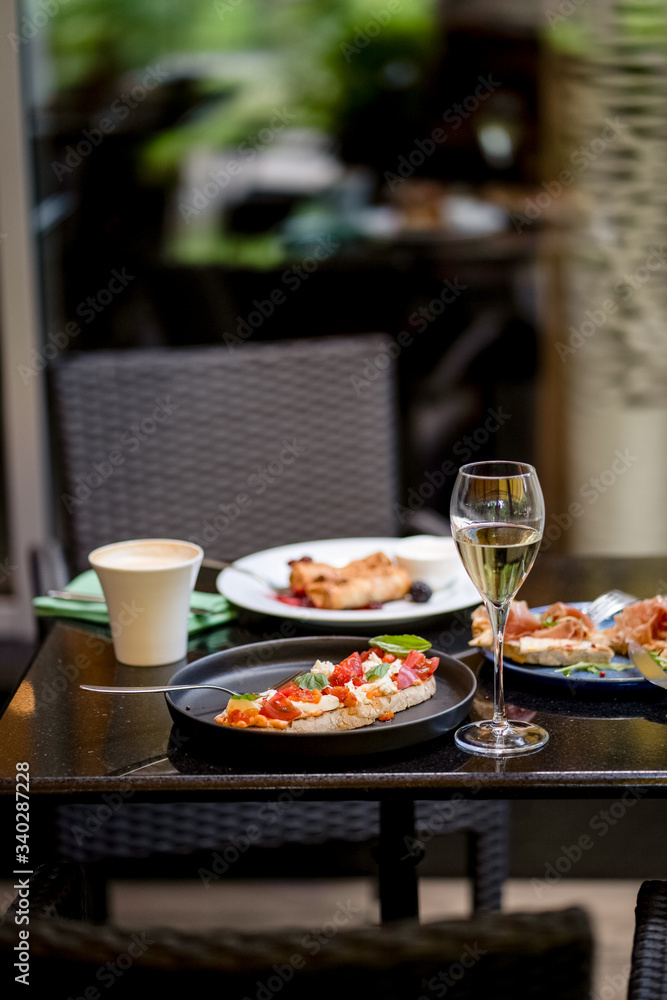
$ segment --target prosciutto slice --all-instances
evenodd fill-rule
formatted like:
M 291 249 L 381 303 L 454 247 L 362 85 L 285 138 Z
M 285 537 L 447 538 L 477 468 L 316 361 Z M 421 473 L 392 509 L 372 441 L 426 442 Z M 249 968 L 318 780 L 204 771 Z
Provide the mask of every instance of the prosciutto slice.
M 505 633 L 505 641 L 517 640 L 523 636 L 529 636 L 541 628 L 540 620 L 530 611 L 526 601 L 513 601 L 510 606 Z M 490 631 L 491 626 L 485 606 L 479 606 L 473 613 L 472 617 L 473 635 L 477 636 Z
M 513 601 L 510 607 L 505 633 L 505 639 L 510 641 L 525 636 L 533 634 L 540 629 L 540 620 L 529 609 L 526 601 Z
M 634 640 L 647 649 L 652 650 L 662 655 L 667 654 L 667 601 L 659 595 L 650 599 L 636 602 L 622 610 L 614 619 L 615 625 L 605 631 L 604 634 L 615 650 L 622 655 L 627 655 L 627 645 L 630 640 Z
M 592 620 L 580 609 L 562 602 L 557 602 L 549 607 L 541 616 L 541 623 L 555 620 L 556 624 L 539 628 L 532 634 L 536 638 L 542 638 L 584 640 L 589 639 L 596 630 Z

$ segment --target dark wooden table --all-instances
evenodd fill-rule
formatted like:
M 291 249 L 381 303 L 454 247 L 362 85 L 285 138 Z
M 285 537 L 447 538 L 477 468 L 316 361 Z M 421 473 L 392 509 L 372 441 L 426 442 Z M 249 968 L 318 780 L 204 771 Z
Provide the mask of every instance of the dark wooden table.
M 413 799 L 480 796 L 484 798 L 616 796 L 626 790 L 648 797 L 667 794 L 667 696 L 658 689 L 583 694 L 575 682 L 560 689 L 507 675 L 506 702 L 524 712 L 535 711 L 535 720 L 551 734 L 548 745 L 538 753 L 501 760 L 469 756 L 455 746 L 451 732 L 416 747 L 358 758 L 296 760 L 284 762 L 269 758 L 257 765 L 204 750 L 174 727 L 163 696 L 105 696 L 81 691 L 78 684 L 165 684 L 178 667 L 130 668 L 116 663 L 108 634 L 98 627 L 56 620 L 0 721 L 0 793 L 14 793 L 17 761 L 29 762 L 31 802 L 46 805 L 99 800 L 102 793 L 132 791 L 134 801 L 227 798 L 247 799 L 270 798 L 291 787 L 314 799 L 369 797 L 386 804 Z M 665 559 L 573 559 L 545 554 L 539 558 L 520 595 L 534 606 L 558 600 L 587 600 L 614 586 L 646 598 L 664 589 Z M 414 627 L 442 652 L 463 655 L 479 676 L 472 718 L 489 717 L 492 710 L 492 668 L 487 660 L 469 649 L 469 609 Z M 215 650 L 262 640 L 309 634 L 294 622 L 243 615 L 237 623 L 190 640 L 190 661 Z

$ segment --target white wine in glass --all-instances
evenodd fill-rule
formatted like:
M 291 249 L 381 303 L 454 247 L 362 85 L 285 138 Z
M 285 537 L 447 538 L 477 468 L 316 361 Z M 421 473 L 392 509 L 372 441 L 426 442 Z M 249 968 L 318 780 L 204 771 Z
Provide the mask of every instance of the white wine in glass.
M 535 468 L 524 463 L 492 461 L 469 464 L 460 468 L 452 496 L 450 512 L 452 533 L 464 566 L 485 604 L 491 624 L 494 641 L 494 719 L 472 723 L 459 729 L 455 735 L 456 744 L 471 753 L 500 756 L 532 752 L 546 744 L 549 734 L 541 727 L 525 722 L 508 720 L 505 713 L 503 674 L 503 639 L 510 605 L 533 564 L 540 546 L 544 524 L 544 500 Z

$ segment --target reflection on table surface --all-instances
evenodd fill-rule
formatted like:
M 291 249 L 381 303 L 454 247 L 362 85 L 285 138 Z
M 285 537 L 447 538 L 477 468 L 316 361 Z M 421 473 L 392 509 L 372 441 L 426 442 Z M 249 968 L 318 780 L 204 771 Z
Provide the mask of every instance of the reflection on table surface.
M 452 732 L 414 747 L 355 758 L 282 759 L 278 754 L 260 760 L 230 758 L 214 740 L 204 744 L 186 728 L 173 724 L 163 694 L 121 697 L 80 691 L 79 684 L 166 683 L 180 665 L 149 668 L 130 668 L 115 662 L 109 635 L 100 629 L 70 621 L 56 621 L 0 722 L 0 787 L 13 791 L 16 760 L 30 761 L 31 790 L 67 793 L 125 787 L 149 793 L 256 792 L 295 785 L 322 793 L 353 795 L 403 788 L 423 796 L 454 788 L 462 791 L 520 795 L 571 794 L 629 784 L 643 785 L 659 794 L 667 785 L 667 700 L 659 688 L 598 694 L 578 692 L 575 684 L 557 690 L 536 680 L 506 676 L 506 696 L 512 712 L 531 714 L 550 734 L 549 744 L 538 753 L 502 762 L 467 755 L 454 745 Z M 559 600 L 587 600 L 614 586 L 644 597 L 652 596 L 664 571 L 661 559 L 615 560 L 540 556 L 520 595 L 533 606 Z M 470 609 L 424 623 L 419 629 L 440 652 L 462 655 L 477 673 L 478 685 L 471 718 L 488 716 L 492 701 L 492 669 L 485 657 L 467 648 Z M 244 615 L 237 622 L 192 640 L 187 658 L 193 660 L 219 649 L 307 634 L 297 623 Z

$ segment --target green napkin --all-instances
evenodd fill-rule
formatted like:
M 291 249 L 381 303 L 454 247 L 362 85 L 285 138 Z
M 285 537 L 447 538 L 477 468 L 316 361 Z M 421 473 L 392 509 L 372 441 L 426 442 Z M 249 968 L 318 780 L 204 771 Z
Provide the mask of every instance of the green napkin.
M 32 602 L 37 616 L 48 616 L 67 617 L 106 625 L 110 622 L 106 603 L 93 603 L 47 597 L 35 597 Z M 209 613 L 205 614 L 190 613 L 188 621 L 188 634 L 192 635 L 203 630 L 223 624 L 236 617 L 236 612 L 222 595 L 194 591 L 190 602 L 198 607 L 210 609 Z M 77 593 L 102 596 L 103 591 L 96 573 L 91 569 L 79 575 L 66 586 L 67 590 Z

